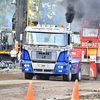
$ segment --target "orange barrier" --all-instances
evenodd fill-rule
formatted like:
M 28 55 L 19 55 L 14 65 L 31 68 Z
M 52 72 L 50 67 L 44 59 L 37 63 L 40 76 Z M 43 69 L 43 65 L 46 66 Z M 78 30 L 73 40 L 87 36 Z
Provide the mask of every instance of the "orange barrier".
M 27 94 L 26 100 L 34 100 L 33 90 L 32 83 L 31 81 L 29 84 L 29 86 Z
M 72 99 L 70 100 L 79 100 L 79 96 L 78 85 L 78 80 L 76 80 L 75 83 L 73 91 Z

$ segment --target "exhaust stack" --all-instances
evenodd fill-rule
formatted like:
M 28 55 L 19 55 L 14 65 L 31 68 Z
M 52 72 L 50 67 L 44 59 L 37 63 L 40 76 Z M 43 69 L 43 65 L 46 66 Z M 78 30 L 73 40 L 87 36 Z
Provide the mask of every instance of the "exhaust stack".
M 69 30 L 70 32 L 71 28 L 71 23 L 67 23 L 67 30 Z

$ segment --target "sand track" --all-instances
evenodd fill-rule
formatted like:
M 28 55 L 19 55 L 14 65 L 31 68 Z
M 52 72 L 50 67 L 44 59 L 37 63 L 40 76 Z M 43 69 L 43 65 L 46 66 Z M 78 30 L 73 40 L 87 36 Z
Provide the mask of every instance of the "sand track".
M 36 79 L 34 76 L 32 80 L 25 80 L 24 78 L 24 74 L 20 71 L 14 72 L 8 71 L 10 72 L 0 72 L 0 100 L 25 100 L 29 84 L 30 81 L 32 81 L 33 85 L 34 96 L 35 100 L 69 100 L 71 98 L 74 85 L 74 82 L 67 82 L 63 81 L 61 77 L 51 77 L 50 80 L 36 80 Z M 100 82 L 99 80 L 95 81 L 85 80 L 81 80 L 83 81 L 79 82 L 78 81 L 79 89 L 80 100 L 86 100 L 84 99 L 91 100 L 96 100 L 96 99 L 100 100 Z

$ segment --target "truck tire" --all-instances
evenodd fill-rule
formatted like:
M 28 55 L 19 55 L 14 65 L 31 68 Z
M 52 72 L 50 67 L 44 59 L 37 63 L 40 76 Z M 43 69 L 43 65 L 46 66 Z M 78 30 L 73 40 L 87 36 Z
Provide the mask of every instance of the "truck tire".
M 66 81 L 71 81 L 72 77 L 72 71 L 71 64 L 69 64 L 68 73 L 68 75 L 63 74 L 65 75 L 63 75 L 63 80 Z
M 26 73 L 24 74 L 25 78 L 26 79 L 32 79 L 33 77 L 33 73 Z
M 42 79 L 42 75 L 36 75 L 36 79 L 39 79 L 37 80 Z
M 45 80 L 49 80 L 49 75 L 42 75 L 42 79 Z
M 79 81 L 81 81 L 81 75 L 82 73 L 81 68 L 81 64 L 78 65 L 78 70 L 77 74 L 73 74 L 72 76 L 72 80 L 75 81 L 77 79 Z

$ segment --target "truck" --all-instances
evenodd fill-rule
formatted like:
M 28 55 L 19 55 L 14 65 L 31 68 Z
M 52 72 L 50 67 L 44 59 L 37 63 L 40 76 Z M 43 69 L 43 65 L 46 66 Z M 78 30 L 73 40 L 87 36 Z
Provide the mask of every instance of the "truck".
M 87 20 L 83 21 L 81 28 L 80 34 L 77 34 L 81 36 L 78 38 L 77 36 L 77 39 L 79 39 L 79 45 L 76 46 L 74 42 L 73 51 L 73 56 L 72 54 L 73 58 L 79 59 L 80 58 L 81 58 L 81 62 L 80 62 L 82 65 L 82 75 L 83 77 L 86 76 L 85 78 L 87 77 L 89 79 L 97 79 L 99 69 L 100 63 L 100 21 L 96 20 L 92 21 L 94 20 L 90 21 L 92 20 Z
M 4 29 L 6 30 L 1 30 L 0 33 L 0 70 L 10 70 L 8 69 L 13 67 L 14 69 L 14 63 L 10 61 L 10 52 L 12 49 L 12 47 L 15 47 L 16 33 L 15 31 L 10 31 L 12 30 Z
M 13 27 L 18 35 L 19 36 L 15 38 L 21 43 L 22 59 L 21 65 L 22 69 L 23 74 L 24 72 L 25 78 L 26 79 L 32 79 L 34 75 L 36 75 L 36 79 L 49 79 L 50 76 L 63 76 L 63 80 L 68 81 L 74 80 L 77 79 L 80 81 L 81 79 L 81 68 L 80 59 L 76 59 L 72 58 L 72 45 L 71 41 L 73 32 L 72 31 L 68 31 L 62 24 L 61 27 L 57 27 L 54 25 L 40 25 L 38 22 L 39 8 L 39 4 L 40 0 L 16 0 L 16 2 L 14 3 L 16 6 L 16 11 L 13 17 Z
M 81 68 L 80 59 L 76 59 L 72 58 L 72 42 L 71 44 L 72 36 L 73 32 L 72 31 L 68 31 L 62 24 L 61 27 L 57 27 L 54 25 L 40 25 L 34 26 L 33 24 L 27 27 L 26 26 L 25 32 L 23 35 L 23 41 L 24 39 L 22 46 L 22 71 L 25 75 L 25 79 L 32 79 L 34 74 L 36 75 L 36 79 L 49 79 L 49 77 L 54 75 L 55 76 L 63 76 L 63 80 L 65 81 L 69 81 L 77 79 L 80 81 L 81 79 Z

